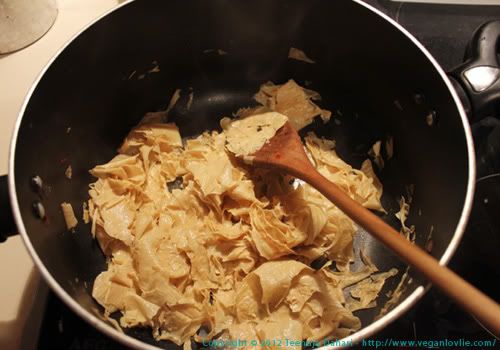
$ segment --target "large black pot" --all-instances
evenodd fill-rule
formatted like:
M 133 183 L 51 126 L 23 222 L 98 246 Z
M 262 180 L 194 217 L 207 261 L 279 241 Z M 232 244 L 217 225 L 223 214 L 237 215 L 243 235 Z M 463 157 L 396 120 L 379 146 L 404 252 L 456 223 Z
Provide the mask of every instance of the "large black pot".
M 164 108 L 175 88 L 193 88 L 195 98 L 191 111 L 178 107 L 175 120 L 184 135 L 194 135 L 216 127 L 220 117 L 252 103 L 252 96 L 261 83 L 271 80 L 280 84 L 291 77 L 302 84 L 307 80 L 323 96 L 322 106 L 334 110 L 341 124 L 316 125 L 317 132 L 336 139 L 340 155 L 358 167 L 365 156 L 374 141 L 394 136 L 395 155 L 379 175 L 385 187 L 384 206 L 390 210 L 385 219 L 395 225 L 394 212 L 399 209 L 397 201 L 411 183 L 416 185 L 409 222 L 417 227 L 417 244 L 424 245 L 433 226 L 433 255 L 446 265 L 456 248 L 464 231 L 472 204 L 475 175 L 474 151 L 466 113 L 479 118 L 497 111 L 500 92 L 495 48 L 500 29 L 499 22 L 492 22 L 477 32 L 467 63 L 455 70 L 451 81 L 423 46 L 405 30 L 386 16 L 358 0 L 328 1 L 313 0 L 245 1 L 214 0 L 210 1 L 145 0 L 127 2 L 92 24 L 63 48 L 44 70 L 28 95 L 17 122 L 11 145 L 8 184 L 11 204 L 16 224 L 34 261 L 51 288 L 78 314 L 103 332 L 127 345 L 138 348 L 169 347 L 174 345 L 153 340 L 149 330 L 134 329 L 122 334 L 99 318 L 99 307 L 91 296 L 92 283 L 97 274 L 105 269 L 105 257 L 91 236 L 89 225 L 79 224 L 75 233 L 67 233 L 60 209 L 60 202 L 71 202 L 78 216 L 92 178 L 87 170 L 112 158 L 122 139 L 146 112 Z M 385 300 L 376 309 L 358 313 L 365 327 L 349 338 L 355 342 L 372 335 L 414 305 L 424 294 L 426 284 L 410 271 L 411 279 L 398 305 L 380 319 L 373 320 Z M 357 245 L 363 246 L 381 270 L 396 266 L 403 273 L 406 267 L 380 244 L 362 231 Z M 318 63 L 306 64 L 286 59 L 290 46 L 302 49 Z M 73 169 L 73 180 L 66 179 L 64 171 L 69 163 Z M 32 179 L 37 174 L 43 181 L 43 189 L 37 188 Z M 156 60 L 161 72 L 146 73 Z M 42 220 L 38 217 L 40 204 L 45 208 L 46 218 Z M 9 232 L 9 218 L 3 218 L 2 228 Z M 206 49 L 223 49 L 228 55 L 220 55 Z M 387 284 L 387 290 L 394 289 L 398 280 Z

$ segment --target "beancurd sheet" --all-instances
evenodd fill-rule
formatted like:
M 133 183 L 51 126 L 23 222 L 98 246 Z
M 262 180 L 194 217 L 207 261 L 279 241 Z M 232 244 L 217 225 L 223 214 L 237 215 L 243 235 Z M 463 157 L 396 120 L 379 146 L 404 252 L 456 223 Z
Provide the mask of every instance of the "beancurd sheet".
M 245 340 L 286 339 L 316 341 L 347 336 L 362 326 L 352 311 L 373 306 L 385 280 L 398 271 L 376 274 L 377 269 L 369 260 L 361 271 L 350 272 L 356 227 L 348 217 L 308 184 L 299 184 L 288 176 L 250 167 L 237 160 L 227 147 L 227 134 L 234 120 L 223 119 L 223 132 L 208 131 L 183 143 L 177 125 L 162 122 L 152 114 L 131 131 L 112 160 L 90 170 L 98 180 L 90 185 L 88 206 L 93 232 L 108 260 L 107 270 L 98 275 L 93 285 L 93 296 L 104 309 L 106 317 L 118 311 L 121 327 L 150 327 L 155 338 L 169 340 L 188 349 L 192 341 L 221 340 Z M 336 154 L 334 141 L 322 139 L 311 133 L 304 138 L 305 149 L 319 172 L 339 186 L 354 199 L 367 208 L 383 211 L 381 204 L 382 186 L 375 175 L 370 160 L 366 160 L 360 169 L 353 168 Z M 318 107 L 313 101 L 320 94 L 301 88 L 292 80 L 282 85 L 264 84 L 256 97 L 263 107 L 239 110 L 239 119 L 264 111 L 275 111 L 287 116 L 297 129 L 307 126 L 317 115 L 327 122 L 331 113 Z M 308 266 L 319 257 L 331 261 L 318 271 Z M 257 137 L 258 130 L 246 136 Z M 343 293 L 352 285 L 351 293 Z

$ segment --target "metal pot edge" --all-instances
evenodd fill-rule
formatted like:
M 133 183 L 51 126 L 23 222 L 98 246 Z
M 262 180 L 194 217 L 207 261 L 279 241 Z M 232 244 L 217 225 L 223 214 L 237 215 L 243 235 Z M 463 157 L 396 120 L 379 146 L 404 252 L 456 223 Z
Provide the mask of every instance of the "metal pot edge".
M 66 42 L 54 55 L 42 70 L 32 85 L 25 98 L 19 112 L 11 139 L 9 154 L 8 177 L 9 194 L 15 221 L 23 240 L 25 246 L 34 262 L 47 283 L 57 295 L 79 316 L 98 330 L 122 344 L 138 349 L 153 350 L 161 348 L 145 343 L 123 333 L 114 328 L 86 310 L 71 297 L 57 282 L 46 268 L 33 247 L 28 236 L 22 219 L 17 197 L 15 181 L 15 155 L 17 139 L 23 116 L 30 99 L 40 80 L 51 65 L 69 44 L 94 24 L 111 13 L 131 3 L 136 0 L 128 0 L 103 14 L 87 25 Z M 439 74 L 448 88 L 457 108 L 462 121 L 467 145 L 468 169 L 468 176 L 467 189 L 461 216 L 449 245 L 439 260 L 441 265 L 447 265 L 458 247 L 464 233 L 472 208 L 475 187 L 476 173 L 476 163 L 473 139 L 469 123 L 463 106 L 456 91 L 443 69 L 430 53 L 414 36 L 398 23 L 386 14 L 372 6 L 360 0 L 350 0 L 364 7 L 386 20 L 409 39 L 427 58 Z M 430 285 L 418 287 L 404 300 L 397 306 L 379 319 L 346 338 L 342 339 L 340 343 L 349 344 L 357 344 L 362 340 L 375 334 L 404 314 L 424 296 Z M 325 350 L 345 348 L 345 346 L 325 346 L 318 349 Z

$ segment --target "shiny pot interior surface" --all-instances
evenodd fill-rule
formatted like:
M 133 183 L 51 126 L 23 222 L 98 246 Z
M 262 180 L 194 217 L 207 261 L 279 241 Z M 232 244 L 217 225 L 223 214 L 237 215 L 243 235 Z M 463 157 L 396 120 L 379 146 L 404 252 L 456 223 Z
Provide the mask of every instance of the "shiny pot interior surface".
M 90 226 L 80 222 L 75 233 L 67 232 L 60 208 L 60 202 L 71 202 L 80 220 L 83 202 L 88 198 L 88 184 L 94 181 L 88 170 L 111 159 L 124 136 L 148 112 L 164 109 L 176 88 L 184 91 L 169 120 L 177 123 L 183 136 L 194 136 L 208 129 L 218 129 L 218 120 L 244 106 L 254 105 L 252 97 L 264 81 L 282 83 L 292 78 L 302 85 L 307 84 L 322 95 L 321 106 L 333 111 L 338 122 L 316 123 L 306 129 L 336 140 L 338 153 L 357 168 L 367 156 L 367 152 L 376 141 L 394 137 L 394 156 L 379 174 L 384 187 L 383 203 L 388 212 L 383 218 L 399 228 L 395 214 L 399 209 L 398 199 L 407 195 L 408 185 L 415 185 L 415 190 L 408 222 L 417 228 L 417 244 L 424 246 L 432 226 L 433 232 L 432 256 L 447 260 L 453 252 L 463 229 L 457 227 L 463 215 L 471 180 L 467 133 L 459 106 L 442 73 L 423 51 L 398 28 L 366 7 L 354 1 L 232 1 L 226 0 L 204 1 L 151 0 L 130 2 L 93 24 L 66 47 L 45 71 L 28 101 L 18 131 L 10 175 L 14 177 L 19 214 L 18 225 L 42 270 L 51 285 L 65 301 L 74 300 L 70 306 L 86 318 L 99 312 L 100 308 L 91 296 L 93 279 L 106 268 L 106 259 L 90 233 Z M 367 234 L 362 231 L 355 247 L 362 247 L 381 270 L 399 267 L 399 277 L 388 280 L 375 309 L 355 313 L 367 327 L 386 301 L 385 292 L 395 288 L 406 266 Z M 131 329 L 124 332 L 147 343 L 166 348 L 175 345 L 154 340 L 149 329 Z M 302 48 L 317 64 L 310 64 L 287 59 L 289 47 Z M 410 272 L 413 278 L 402 297 L 401 302 L 423 283 Z M 33 212 L 33 202 L 43 203 L 48 218 L 41 220 Z M 30 180 L 35 174 L 43 178 L 44 188 L 38 193 Z M 191 111 L 185 108 L 188 91 L 195 93 Z M 64 176 L 67 165 L 72 165 L 73 176 L 70 181 Z M 100 325 L 108 334 L 117 335 L 110 327 Z M 160 72 L 149 72 L 157 63 Z M 216 49 L 228 52 L 221 56 Z

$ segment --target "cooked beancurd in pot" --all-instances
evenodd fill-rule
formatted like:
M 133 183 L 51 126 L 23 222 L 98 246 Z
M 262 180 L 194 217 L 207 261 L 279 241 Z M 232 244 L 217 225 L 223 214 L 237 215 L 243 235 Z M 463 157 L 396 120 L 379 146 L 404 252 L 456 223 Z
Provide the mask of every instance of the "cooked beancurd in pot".
M 362 269 L 350 270 L 354 260 L 353 243 L 357 227 L 345 214 L 308 184 L 294 182 L 290 176 L 252 167 L 238 158 L 258 151 L 288 120 L 299 131 L 318 117 L 327 123 L 332 113 L 317 106 L 319 94 L 290 80 L 282 85 L 264 83 L 255 97 L 259 107 L 239 109 L 235 118 L 221 118 L 222 131 L 207 131 L 184 142 L 176 125 L 157 118 L 145 118 L 126 136 L 116 156 L 107 163 L 95 166 L 90 172 L 97 179 L 90 185 L 88 207 L 93 234 L 108 259 L 107 268 L 95 278 L 92 295 L 104 309 L 105 317 L 117 317 L 121 327 L 147 327 L 157 340 L 168 340 L 189 349 L 192 343 L 212 340 L 248 342 L 252 340 L 285 339 L 316 341 L 344 337 L 361 328 L 361 322 L 352 312 L 373 307 L 386 279 L 398 273 L 395 269 L 380 272 L 366 257 Z M 335 141 L 322 138 L 309 132 L 303 139 L 305 150 L 313 164 L 321 174 L 339 186 L 352 198 L 365 207 L 377 211 L 384 211 L 380 201 L 383 189 L 368 158 L 358 170 L 343 161 L 335 151 Z M 312 268 L 310 264 L 321 258 L 328 262 L 318 269 Z

